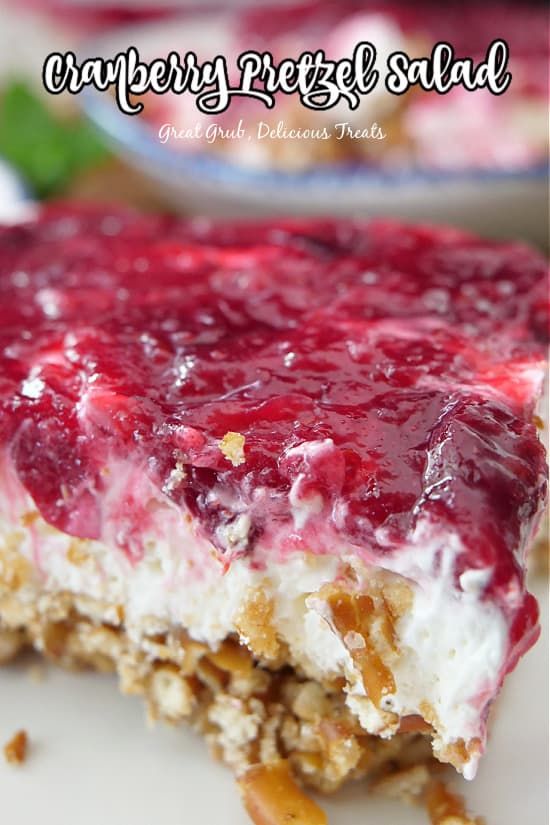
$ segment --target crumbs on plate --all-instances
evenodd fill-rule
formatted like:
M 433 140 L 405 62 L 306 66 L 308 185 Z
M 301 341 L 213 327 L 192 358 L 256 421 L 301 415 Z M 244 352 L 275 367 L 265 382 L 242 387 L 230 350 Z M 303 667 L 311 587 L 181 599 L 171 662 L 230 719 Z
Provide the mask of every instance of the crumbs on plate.
M 19 765 L 24 763 L 27 757 L 28 741 L 28 736 L 25 730 L 18 730 L 13 736 L 4 746 L 4 755 L 7 762 L 11 764 L 15 764 Z

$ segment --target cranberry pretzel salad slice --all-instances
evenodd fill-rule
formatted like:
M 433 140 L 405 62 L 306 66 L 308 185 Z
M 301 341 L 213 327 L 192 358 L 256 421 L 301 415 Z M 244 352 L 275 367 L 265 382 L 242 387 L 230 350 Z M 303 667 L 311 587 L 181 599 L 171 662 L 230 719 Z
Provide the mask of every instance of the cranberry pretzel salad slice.
M 488 712 L 505 676 L 537 638 L 537 604 L 525 587 L 525 558 L 545 505 L 547 486 L 545 452 L 537 435 L 535 409 L 543 384 L 548 323 L 547 266 L 538 254 L 521 245 L 486 241 L 453 229 L 374 221 L 295 220 L 234 224 L 141 215 L 118 209 L 56 205 L 45 208 L 31 221 L 0 229 L 0 655 L 6 659 L 27 643 L 61 663 L 116 669 L 123 691 L 145 695 L 151 715 L 175 722 L 188 718 L 239 776 L 247 807 L 258 822 L 324 820 L 294 781 L 332 792 L 347 779 L 367 776 L 380 782 L 389 767 L 409 772 L 412 787 L 427 784 L 424 766 L 433 756 L 472 778 L 485 745 Z

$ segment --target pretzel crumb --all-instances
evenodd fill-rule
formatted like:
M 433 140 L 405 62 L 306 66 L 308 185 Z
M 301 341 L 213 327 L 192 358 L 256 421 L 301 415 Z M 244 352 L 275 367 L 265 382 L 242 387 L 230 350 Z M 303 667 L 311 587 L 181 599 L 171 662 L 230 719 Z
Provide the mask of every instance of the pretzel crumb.
M 228 431 L 224 436 L 219 443 L 219 448 L 226 459 L 235 467 L 245 463 L 245 454 L 244 450 L 245 442 L 245 436 L 240 433 Z
M 389 772 L 372 782 L 370 786 L 371 792 L 390 798 L 397 799 L 409 803 L 414 802 L 422 793 L 430 781 L 430 773 L 427 764 L 419 764 L 406 767 L 401 770 Z
M 10 764 L 15 764 L 19 765 L 24 763 L 27 757 L 28 737 L 25 730 L 20 730 L 4 745 L 4 754 L 6 761 Z
M 425 800 L 432 825 L 484 825 L 483 819 L 478 817 L 472 818 L 467 815 L 464 801 L 461 796 L 449 790 L 443 782 L 439 781 L 433 781 L 427 788 Z
M 245 807 L 255 825 L 285 825 L 290 822 L 294 825 L 328 825 L 326 815 L 312 799 L 305 794 L 294 780 L 287 760 L 278 760 L 270 764 L 253 765 L 238 781 Z
M 248 599 L 236 618 L 236 625 L 240 633 L 250 648 L 258 656 L 263 656 L 268 659 L 274 659 L 280 651 L 280 646 L 273 623 L 273 615 L 274 607 L 272 599 L 259 587 L 250 592 Z

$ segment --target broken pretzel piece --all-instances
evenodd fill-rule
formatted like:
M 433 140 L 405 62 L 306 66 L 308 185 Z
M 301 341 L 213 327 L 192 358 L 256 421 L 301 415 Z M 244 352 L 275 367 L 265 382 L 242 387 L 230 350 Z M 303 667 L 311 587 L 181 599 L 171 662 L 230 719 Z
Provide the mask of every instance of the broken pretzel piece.
M 238 781 L 245 807 L 255 825 L 306 825 L 328 825 L 328 820 L 318 805 L 303 792 L 293 778 L 288 762 L 284 760 L 279 760 L 268 765 L 260 764 L 252 766 Z

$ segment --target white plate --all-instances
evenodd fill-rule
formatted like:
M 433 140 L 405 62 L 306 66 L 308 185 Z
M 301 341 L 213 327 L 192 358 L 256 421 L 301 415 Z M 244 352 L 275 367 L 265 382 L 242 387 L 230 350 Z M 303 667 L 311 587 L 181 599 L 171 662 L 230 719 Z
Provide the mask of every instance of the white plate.
M 10 825 L 225 825 L 249 825 L 229 771 L 209 759 L 204 743 L 187 729 L 160 726 L 151 731 L 146 726 L 140 700 L 119 695 L 113 678 L 90 673 L 72 675 L 50 667 L 43 682 L 36 683 L 29 675 L 29 660 L 0 670 L 0 742 L 6 742 L 17 728 L 27 728 L 32 744 L 28 761 L 20 769 L 7 765 L 0 759 L 0 821 Z M 486 816 L 487 825 L 546 825 L 548 818 L 548 603 L 545 581 L 538 581 L 536 590 L 543 613 L 543 637 L 509 678 L 498 706 L 488 751 L 474 783 L 457 780 L 456 786 L 465 794 L 474 813 Z M 368 797 L 360 784 L 322 802 L 333 825 L 427 825 L 425 812 Z
M 14 170 L 0 156 L 0 222 L 5 223 L 18 220 L 27 214 L 31 204 L 28 194 L 21 180 Z

